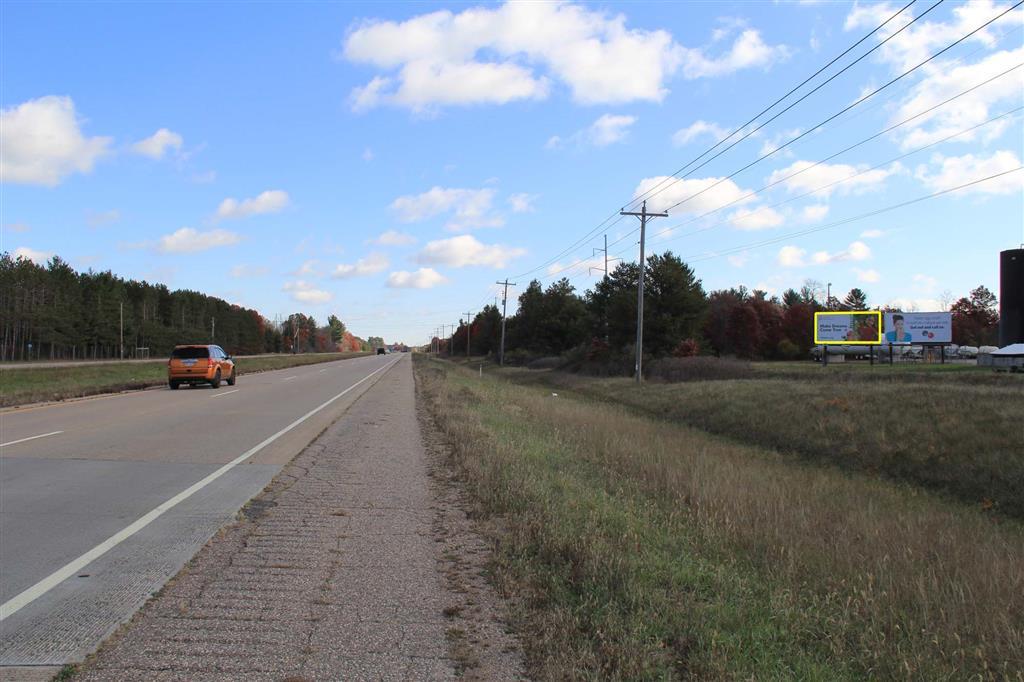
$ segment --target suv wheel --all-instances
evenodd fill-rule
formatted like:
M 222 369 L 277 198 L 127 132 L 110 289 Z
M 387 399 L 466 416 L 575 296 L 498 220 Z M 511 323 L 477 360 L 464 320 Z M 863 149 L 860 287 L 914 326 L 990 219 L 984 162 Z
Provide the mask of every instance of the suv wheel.
M 219 368 L 216 372 L 215 377 L 210 381 L 211 386 L 215 389 L 219 388 L 221 383 L 221 373 Z
M 236 383 L 236 371 L 233 367 L 231 374 L 227 380 L 227 384 L 230 386 L 234 386 Z
M 170 382 L 169 380 L 169 388 L 172 390 L 176 390 L 180 387 L 178 386 L 180 385 L 178 381 L 171 380 Z

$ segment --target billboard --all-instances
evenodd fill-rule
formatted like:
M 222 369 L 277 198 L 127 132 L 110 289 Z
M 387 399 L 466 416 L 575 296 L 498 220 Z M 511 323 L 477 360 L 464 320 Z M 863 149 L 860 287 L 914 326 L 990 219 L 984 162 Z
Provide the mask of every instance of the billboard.
M 845 344 L 868 345 L 881 343 L 882 316 L 880 311 L 845 311 L 841 312 L 816 312 L 814 318 L 814 344 Z
M 884 326 L 883 343 L 891 344 L 952 343 L 952 325 L 950 312 L 936 312 L 892 313 L 886 312 L 884 318 Z

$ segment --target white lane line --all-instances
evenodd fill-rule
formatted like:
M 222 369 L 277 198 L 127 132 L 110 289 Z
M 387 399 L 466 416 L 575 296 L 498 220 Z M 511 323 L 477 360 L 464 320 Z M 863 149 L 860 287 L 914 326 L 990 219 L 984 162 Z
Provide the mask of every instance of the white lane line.
M 0 606 L 0 621 L 4 620 L 69 578 L 75 575 L 89 564 L 109 551 L 147 526 L 163 514 L 222 476 L 235 466 L 245 461 L 349 392 L 378 373 L 393 366 L 394 362 L 377 369 L 274 434 L 188 488 L 177 494 L 114 535 L 1 605 Z
M 16 444 L 37 439 L 59 434 L 63 433 L 63 431 L 55 431 L 48 433 L 42 434 L 20 439 L 0 444 L 0 447 L 5 447 Z
M 283 381 L 289 381 L 293 379 L 297 378 L 297 375 L 292 375 L 294 376 L 287 377 L 282 380 Z
M 327 369 L 321 369 L 318 372 L 318 373 L 322 373 L 327 371 Z
M 224 392 L 221 392 L 213 396 L 211 396 L 211 399 L 214 398 L 222 397 L 239 391 L 241 389 L 235 389 L 233 390 L 228 391 Z

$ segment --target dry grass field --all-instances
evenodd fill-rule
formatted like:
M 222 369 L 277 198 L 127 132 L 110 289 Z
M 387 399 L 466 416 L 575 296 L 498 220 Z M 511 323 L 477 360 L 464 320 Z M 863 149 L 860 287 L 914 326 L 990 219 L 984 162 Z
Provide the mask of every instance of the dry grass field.
M 776 391 L 756 398 L 761 382 L 697 382 L 677 396 L 678 386 L 646 386 L 660 408 L 639 411 L 623 386 L 579 378 L 565 379 L 602 387 L 591 394 L 579 384 L 567 392 L 509 372 L 484 371 L 417 356 L 418 391 L 440 427 L 483 515 L 495 519 L 495 580 L 508 592 L 520 595 L 516 615 L 534 674 L 543 679 L 815 679 L 1024 680 L 1024 530 L 1018 520 L 930 492 L 920 485 L 872 475 L 864 466 L 836 467 L 778 451 L 763 434 L 747 434 L 748 422 L 733 415 L 712 432 L 675 416 L 697 405 L 757 402 L 767 408 L 751 424 L 788 421 L 788 431 L 814 430 L 829 411 L 824 404 L 811 415 L 801 415 L 795 406 L 822 399 L 815 389 L 780 381 Z M 839 426 L 839 444 L 886 419 L 885 403 L 859 411 L 852 399 Z M 873 448 L 911 436 L 940 444 L 924 428 L 872 440 Z M 952 458 L 956 451 L 939 449 L 934 458 Z M 951 434 L 968 442 L 981 432 Z

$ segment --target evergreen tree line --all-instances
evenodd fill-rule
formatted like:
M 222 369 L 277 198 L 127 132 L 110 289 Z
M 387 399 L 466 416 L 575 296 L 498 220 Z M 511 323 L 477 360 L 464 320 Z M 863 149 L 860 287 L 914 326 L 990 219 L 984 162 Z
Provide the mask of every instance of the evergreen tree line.
M 0 361 L 25 360 L 103 359 L 121 357 L 122 315 L 124 357 L 140 357 L 146 348 L 150 357 L 168 356 L 175 345 L 187 343 L 216 343 L 232 354 L 342 350 L 368 350 L 368 344 L 347 332 L 342 322 L 332 315 L 324 329 L 317 327 L 313 317 L 295 313 L 279 328 L 256 311 L 238 306 L 215 297 L 189 290 L 170 291 L 165 285 L 120 278 L 109 272 L 77 272 L 57 256 L 43 266 L 24 258 L 15 259 L 6 251 L 0 257 Z
M 645 272 L 644 323 L 644 353 L 653 357 L 708 354 L 767 360 L 807 358 L 813 345 L 813 313 L 824 310 L 869 310 L 867 293 L 855 287 L 841 300 L 835 297 L 827 300 L 819 283 L 809 279 L 799 290 L 789 289 L 779 297 L 741 286 L 707 293 L 691 268 L 671 252 L 648 257 Z M 526 357 L 561 355 L 577 349 L 592 360 L 626 358 L 635 352 L 638 264 L 621 262 L 612 272 L 580 296 L 564 277 L 545 288 L 534 279 L 519 296 L 517 312 L 506 320 L 506 357 L 513 361 Z M 996 341 L 998 322 L 995 296 L 982 286 L 952 305 L 954 342 L 967 345 L 987 345 Z M 471 355 L 498 355 L 501 335 L 501 311 L 495 306 L 487 305 L 468 326 L 464 321 L 450 339 L 434 339 L 443 352 L 466 354 L 468 336 Z

